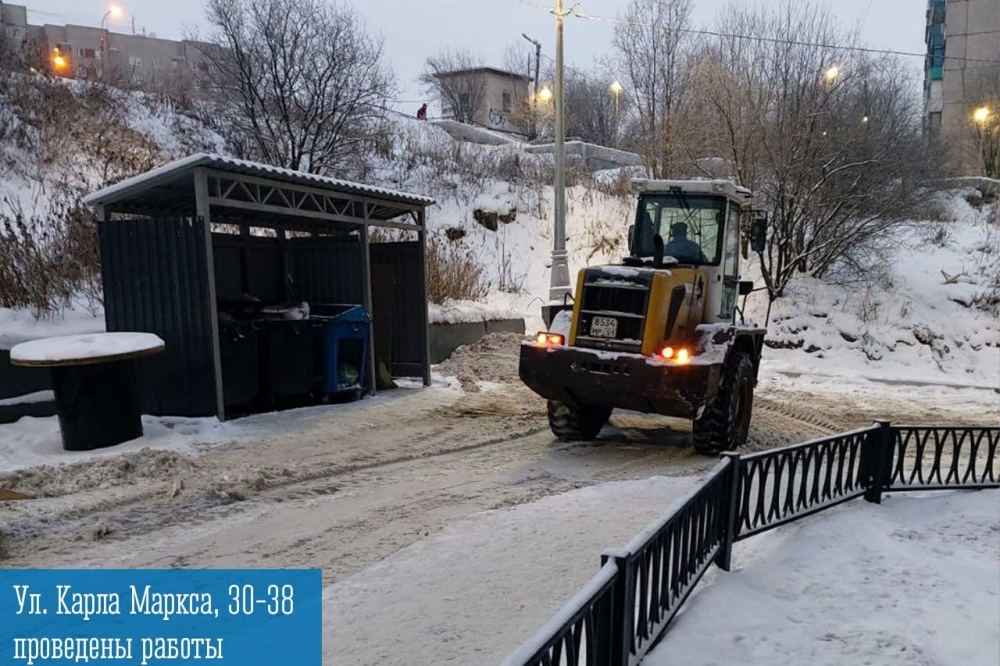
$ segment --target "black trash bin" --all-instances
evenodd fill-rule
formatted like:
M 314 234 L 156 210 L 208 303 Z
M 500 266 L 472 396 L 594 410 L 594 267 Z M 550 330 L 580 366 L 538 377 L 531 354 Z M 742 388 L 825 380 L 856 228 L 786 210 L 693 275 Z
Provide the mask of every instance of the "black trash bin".
M 250 406 L 257 398 L 259 386 L 258 355 L 258 330 L 261 326 L 260 322 L 231 320 L 226 321 L 220 320 L 219 328 L 220 338 L 220 353 L 222 370 L 224 401 L 226 408 L 238 410 Z
M 269 319 L 262 322 L 261 336 L 259 345 L 262 392 L 267 400 L 273 402 L 281 399 L 306 397 L 314 392 L 320 379 L 316 359 L 316 330 L 319 323 L 308 319 L 298 320 Z

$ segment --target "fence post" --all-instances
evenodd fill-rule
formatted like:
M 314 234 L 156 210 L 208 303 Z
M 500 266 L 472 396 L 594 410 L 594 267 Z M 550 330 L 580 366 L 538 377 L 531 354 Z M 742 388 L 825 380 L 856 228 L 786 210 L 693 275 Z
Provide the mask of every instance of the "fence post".
M 728 459 L 730 463 L 728 470 L 730 483 L 726 484 L 725 491 L 723 498 L 722 536 L 720 548 L 715 560 L 716 566 L 725 571 L 729 571 L 731 567 L 732 548 L 734 543 L 740 505 L 741 487 L 741 454 L 726 452 L 721 456 Z
M 609 623 L 611 631 L 610 641 L 606 644 L 602 642 L 597 646 L 595 663 L 600 665 L 615 666 L 628 666 L 632 633 L 632 622 L 634 615 L 634 600 L 633 569 L 630 565 L 628 554 L 622 551 L 610 551 L 601 555 L 602 568 L 611 559 L 615 560 L 617 570 L 612 603 L 609 612 Z
M 889 486 L 894 444 L 894 432 L 889 421 L 877 421 L 878 428 L 867 436 L 863 445 L 865 496 L 865 500 L 880 505 L 883 491 Z

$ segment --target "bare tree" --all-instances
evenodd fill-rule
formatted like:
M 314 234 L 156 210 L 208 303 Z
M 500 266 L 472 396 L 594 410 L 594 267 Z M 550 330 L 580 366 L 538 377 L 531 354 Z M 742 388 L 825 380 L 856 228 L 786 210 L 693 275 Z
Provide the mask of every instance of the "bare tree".
M 425 70 L 418 80 L 432 92 L 437 93 L 442 102 L 442 106 L 449 110 L 454 119 L 464 123 L 471 123 L 482 112 L 485 102 L 486 82 L 484 77 L 470 71 L 482 66 L 482 61 L 468 51 L 455 51 L 445 50 L 436 55 L 428 57 L 425 63 Z
M 224 102 L 225 121 L 219 125 L 244 155 L 275 165 L 313 173 L 341 173 L 376 131 L 376 123 L 386 102 L 394 92 L 394 78 L 383 57 L 382 42 L 368 34 L 361 20 L 348 7 L 317 0 L 207 0 L 206 12 L 214 30 L 210 39 L 215 47 L 206 51 L 215 85 Z
M 752 35 L 756 38 L 724 37 L 699 55 L 691 86 L 705 97 L 693 110 L 702 114 L 705 130 L 694 137 L 698 145 L 688 154 L 721 155 L 731 163 L 739 181 L 754 190 L 770 215 L 771 225 L 766 248 L 760 254 L 763 276 L 771 299 L 780 297 L 795 274 L 823 277 L 842 270 L 861 275 L 877 268 L 883 253 L 913 212 L 922 176 L 919 111 L 903 66 L 892 58 L 877 59 L 836 46 L 850 44 L 851 37 L 838 32 L 830 14 L 807 3 L 787 3 L 778 8 L 760 10 L 729 8 L 718 32 L 734 35 Z
M 642 132 L 635 148 L 646 158 L 647 165 L 656 177 L 666 175 L 672 169 L 676 144 L 673 139 L 673 116 L 680 97 L 684 48 L 689 40 L 684 30 L 689 27 L 692 8 L 692 0 L 632 0 L 616 26 L 613 41 L 618 59 L 618 68 L 623 74 L 624 93 L 638 116 Z
M 627 103 L 615 98 L 609 87 L 610 77 L 596 73 L 587 74 L 576 70 L 569 70 L 565 80 L 566 110 L 566 136 L 578 137 L 582 140 L 606 146 L 614 146 L 617 142 L 617 132 L 621 115 L 627 112 Z

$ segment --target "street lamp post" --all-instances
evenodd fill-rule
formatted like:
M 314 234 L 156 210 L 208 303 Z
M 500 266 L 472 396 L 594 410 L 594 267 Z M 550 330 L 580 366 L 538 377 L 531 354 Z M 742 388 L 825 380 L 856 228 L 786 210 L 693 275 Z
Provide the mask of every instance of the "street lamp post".
M 568 265 L 568 257 L 565 245 L 565 152 L 564 99 L 563 32 L 565 18 L 570 12 L 563 11 L 563 0 L 556 0 L 555 14 L 557 27 L 556 37 L 555 128 L 555 169 L 554 236 L 551 266 L 550 303 L 560 305 L 571 292 Z
M 104 80 L 106 71 L 108 65 L 109 47 L 108 43 L 109 37 L 109 30 L 108 21 L 109 17 L 116 19 L 120 18 L 124 12 L 118 5 L 110 5 L 102 18 L 101 29 L 105 32 L 101 39 L 101 79 Z
M 530 104 L 530 120 L 531 126 L 528 133 L 529 140 L 533 140 L 537 138 L 538 117 L 538 94 L 539 72 L 541 48 L 541 43 L 533 39 L 526 34 L 522 33 L 523 37 L 535 46 L 534 78 L 533 91 Z
M 619 99 L 623 88 L 618 80 L 614 80 L 610 86 L 610 90 L 614 96 L 615 102 L 615 125 L 614 129 L 615 133 L 615 144 L 617 148 L 619 140 L 620 121 L 619 110 Z

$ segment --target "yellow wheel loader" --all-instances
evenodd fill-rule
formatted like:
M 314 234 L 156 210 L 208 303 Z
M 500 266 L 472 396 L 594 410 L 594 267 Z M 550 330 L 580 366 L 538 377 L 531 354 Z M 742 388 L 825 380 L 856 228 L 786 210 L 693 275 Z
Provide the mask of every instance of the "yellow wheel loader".
M 750 191 L 725 180 L 679 181 L 636 179 L 629 185 L 638 198 L 635 222 L 629 229 L 629 256 L 618 265 L 585 268 L 579 272 L 572 307 L 559 310 L 535 340 L 520 346 L 519 377 L 528 387 L 548 401 L 548 418 L 553 433 L 562 441 L 594 440 L 615 408 L 693 420 L 693 444 L 698 452 L 713 455 L 745 444 L 766 330 L 746 324 L 736 298 L 753 292 L 753 282 L 741 281 L 740 258 L 746 256 L 746 241 L 755 251 L 764 248 L 767 217 L 752 210 Z

